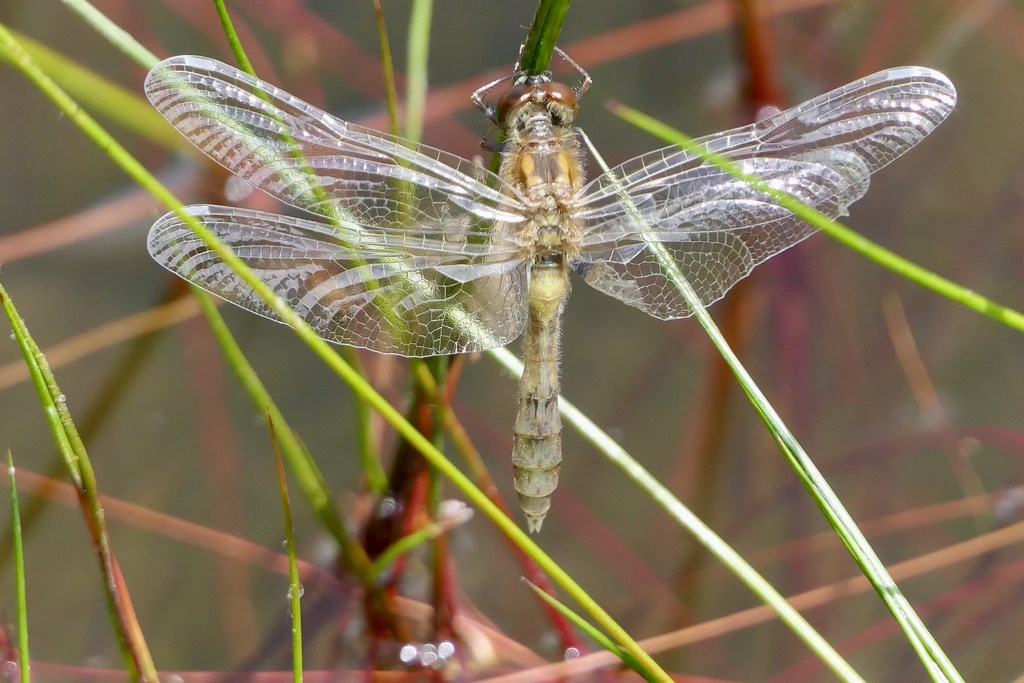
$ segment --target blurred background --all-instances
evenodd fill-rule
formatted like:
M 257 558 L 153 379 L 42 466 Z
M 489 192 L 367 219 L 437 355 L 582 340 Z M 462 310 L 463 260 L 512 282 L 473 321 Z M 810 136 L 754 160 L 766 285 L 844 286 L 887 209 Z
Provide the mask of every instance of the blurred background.
M 162 670 L 226 671 L 279 668 L 288 660 L 286 577 L 232 545 L 240 538 L 275 552 L 283 540 L 279 496 L 265 421 L 240 388 L 183 288 L 146 255 L 145 233 L 164 209 L 137 187 L 15 70 L 0 67 L 0 278 L 51 362 L 94 461 L 117 553 L 154 657 Z M 1024 337 L 1010 329 L 930 293 L 819 235 L 770 261 L 711 310 L 748 369 L 848 507 L 915 607 L 968 681 L 1008 681 L 1024 673 L 1021 545 L 992 535 L 1023 520 Z M 753 18 L 741 19 L 742 3 L 590 0 L 572 5 L 559 44 L 594 77 L 579 120 L 610 164 L 662 145 L 607 112 L 608 100 L 626 103 L 697 136 L 748 123 L 762 104 L 789 106 L 890 65 L 919 64 L 946 72 L 960 92 L 956 111 L 929 139 L 879 174 L 845 223 L 900 255 L 1014 309 L 1023 309 L 1024 211 L 1024 3 L 992 0 L 780 0 L 756 3 Z M 693 321 L 659 322 L 577 282 L 564 318 L 563 391 L 787 595 L 824 590 L 803 612 L 869 681 L 926 680 L 926 674 L 875 593 L 845 582 L 859 574 Z M 565 432 L 562 482 L 538 542 L 637 638 L 679 633 L 680 641 L 656 656 L 668 670 L 711 680 L 833 680 L 792 632 L 770 618 L 749 625 L 725 618 L 760 604 L 651 501 L 571 430 Z M 371 1 L 253 0 L 228 4 L 259 76 L 345 119 L 385 129 L 384 85 Z M 86 678 L 86 667 L 120 667 L 90 544 L 77 509 L 42 479 L 23 483 L 33 654 L 43 680 Z M 370 507 L 356 457 L 354 398 L 286 328 L 226 306 L 222 313 L 259 374 L 315 458 L 354 528 Z M 424 142 L 465 157 L 478 155 L 490 125 L 468 100 L 471 90 L 511 70 L 534 3 L 435 3 Z M 563 656 L 564 643 L 519 578 L 524 570 L 502 535 L 480 515 L 451 535 L 452 574 L 463 614 L 490 625 L 509 639 L 471 643 L 471 679 Z M 95 5 L 159 57 L 195 52 L 233 62 L 212 4 L 202 0 L 96 0 Z M 5 0 L 0 22 L 140 97 L 145 71 L 52 0 Z M 514 501 L 509 463 L 516 384 L 487 357 L 466 362 L 453 404 L 506 500 Z M 43 477 L 65 478 L 14 341 L 0 345 L 0 449 L 11 449 L 19 467 Z M 305 594 L 309 669 L 362 670 L 368 658 L 358 596 L 322 585 Z M 164 130 L 179 152 L 124 127 L 103 110 L 99 120 L 185 201 L 205 201 L 225 180 Z M 373 384 L 402 409 L 411 397 L 405 361 L 360 353 Z M 300 501 L 295 522 L 302 558 L 330 566 L 333 547 Z M 384 3 L 396 68 L 404 70 L 410 2 Z M 421 601 L 429 589 L 430 567 L 421 557 L 407 568 L 401 593 Z M 11 618 L 10 559 L 0 566 L 2 613 Z M 391 429 L 374 422 L 382 453 L 391 458 L 396 441 Z

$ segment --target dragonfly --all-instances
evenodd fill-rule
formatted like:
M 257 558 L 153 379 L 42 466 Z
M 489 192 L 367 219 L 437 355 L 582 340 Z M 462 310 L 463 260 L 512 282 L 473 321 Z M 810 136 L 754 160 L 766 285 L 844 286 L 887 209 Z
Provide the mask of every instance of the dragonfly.
M 382 353 L 421 357 L 475 352 L 503 346 L 524 335 L 524 361 L 513 440 L 513 483 L 530 532 L 538 532 L 549 510 L 562 459 L 559 395 L 560 318 L 570 290 L 570 270 L 592 287 L 658 319 L 686 318 L 694 313 L 679 277 L 704 306 L 714 303 L 761 262 L 809 237 L 816 230 L 779 203 L 781 191 L 835 219 L 868 191 L 869 177 L 928 136 L 953 110 L 957 93 L 947 76 L 929 68 L 910 66 L 883 70 L 751 124 L 695 140 L 697 147 L 729 160 L 762 183 L 745 182 L 696 152 L 669 146 L 643 154 L 586 180 L 577 117 L 579 100 L 591 82 L 587 74 L 573 87 L 554 79 L 550 72 L 529 75 L 519 69 L 477 90 L 472 99 L 505 134 L 498 173 L 450 153 L 341 120 L 276 87 L 212 58 L 178 55 L 159 63 L 146 77 L 145 92 L 156 109 L 187 139 L 234 175 L 296 210 L 297 216 L 204 203 L 185 210 L 224 243 L 324 340 Z M 159 264 L 198 287 L 263 317 L 284 320 L 173 211 L 158 219 L 148 234 L 148 251 Z

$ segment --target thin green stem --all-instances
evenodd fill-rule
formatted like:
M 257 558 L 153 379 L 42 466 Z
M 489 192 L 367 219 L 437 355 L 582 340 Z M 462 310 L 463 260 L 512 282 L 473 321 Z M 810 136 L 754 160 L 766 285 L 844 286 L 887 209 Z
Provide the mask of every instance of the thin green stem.
M 301 447 L 301 457 L 289 456 L 289 466 L 293 467 L 304 483 L 303 489 L 308 498 L 339 542 L 343 553 L 357 573 L 367 566 L 368 560 L 364 557 L 361 562 L 357 556 L 363 549 L 338 521 L 335 512 L 336 506 L 330 501 L 321 476 L 309 454 Z M 388 486 L 386 476 L 370 437 L 369 407 L 356 395 L 355 404 L 358 429 L 359 458 L 371 490 L 382 491 Z M 221 319 L 219 327 L 222 348 L 233 347 L 231 356 L 238 365 L 236 370 L 250 389 L 250 395 L 257 399 L 257 405 L 273 405 L 272 400 L 261 384 Z M 229 14 L 222 0 L 215 0 L 222 25 L 240 68 L 253 77 L 258 77 L 238 37 Z M 354 349 L 346 348 L 341 351 L 348 362 L 361 371 L 358 365 L 358 357 Z M 208 318 L 220 316 L 207 302 L 203 308 Z M 295 451 L 290 448 L 285 450 L 290 456 Z M 315 477 L 305 476 L 312 469 Z M 279 424 L 283 424 L 283 418 L 278 414 Z M 295 154 L 300 153 L 296 144 Z
M 415 142 L 420 140 L 422 136 L 426 98 L 428 87 L 428 63 L 433 0 L 413 0 L 408 38 L 408 50 L 407 65 L 405 138 Z
M 24 322 L 4 288 L 0 284 L 0 302 L 8 319 L 30 374 L 53 437 L 75 485 L 83 515 L 97 554 L 104 585 L 107 606 L 125 663 L 133 677 L 140 675 L 147 680 L 157 681 L 156 669 L 140 628 L 114 557 L 105 523 L 105 517 L 89 458 L 67 409 L 65 396 L 60 390 L 44 356 L 30 334 Z M 0 51 L 6 49 L 8 34 L 0 24 Z
M 27 596 L 20 509 L 17 493 L 16 473 L 12 453 L 8 448 L 7 455 L 11 517 L 12 542 L 13 548 L 12 558 L 14 565 L 16 600 L 18 669 L 20 683 L 29 683 L 31 661 L 29 649 Z
M 448 532 L 456 525 L 465 521 L 465 517 L 454 519 L 442 519 L 428 524 L 400 538 L 387 547 L 373 562 L 370 572 L 371 578 L 376 582 L 380 583 L 384 575 L 397 559 L 423 544 Z
M 376 496 L 382 495 L 387 491 L 389 484 L 388 477 L 372 434 L 372 419 L 370 406 L 358 395 L 353 395 L 357 435 L 358 453 L 360 467 L 366 478 L 367 486 L 372 494 Z M 362 376 L 366 374 L 359 355 L 356 349 L 349 347 L 341 347 L 339 352 L 345 360 L 349 364 Z
M 236 61 L 240 69 L 255 77 L 255 71 L 242 45 L 223 0 L 213 0 L 226 37 L 235 56 Z
M 625 651 L 612 641 L 602 632 L 570 609 L 563 603 L 553 596 L 523 577 L 522 581 L 534 592 L 536 596 L 574 624 L 580 630 L 601 646 L 619 658 L 629 667 L 640 672 L 647 678 L 647 672 L 643 671 L 641 664 L 634 659 L 629 653 Z
M 397 90 L 395 82 L 395 76 L 389 37 L 382 7 L 381 0 L 374 0 L 374 9 L 380 49 L 382 70 L 385 81 L 386 102 L 389 124 L 389 134 L 399 135 L 399 126 L 397 108 Z
M 119 26 L 113 22 L 86 0 L 63 0 L 64 4 L 79 16 L 112 44 L 138 63 L 148 68 L 157 62 L 158 58 Z
M 302 492 L 305 499 L 321 522 L 338 544 L 347 566 L 359 577 L 365 577 L 370 563 L 358 541 L 353 537 L 337 514 L 338 507 L 325 483 L 321 472 L 295 433 L 246 358 L 208 294 L 193 287 L 193 293 L 197 298 L 223 355 L 253 403 L 260 411 L 268 415 L 275 428 L 275 437 L 285 459 Z
M 234 372 L 257 409 L 266 414 L 275 428 L 275 442 L 300 488 L 303 498 L 338 545 L 344 564 L 355 576 L 374 604 L 387 607 L 391 599 L 369 575 L 371 563 L 361 544 L 337 514 L 338 506 L 325 483 L 323 476 L 315 461 L 289 425 L 286 419 L 250 364 L 213 303 L 210 296 L 197 288 L 192 288 L 225 359 Z M 391 616 L 395 614 L 394 609 L 382 609 L 382 613 Z M 357 395 L 357 405 L 366 405 Z M 376 467 L 381 468 L 380 463 L 376 460 Z
M 566 15 L 570 4 L 570 0 L 539 0 L 536 10 L 520 55 L 520 67 L 526 74 L 539 74 L 547 70 Z
M 291 622 L 291 639 L 293 674 L 294 683 L 302 682 L 303 664 L 301 601 L 303 590 L 299 576 L 290 501 L 283 461 L 278 445 L 274 423 L 268 411 L 267 416 L 271 439 L 275 447 L 275 467 L 278 478 L 281 500 L 289 570 L 289 603 Z

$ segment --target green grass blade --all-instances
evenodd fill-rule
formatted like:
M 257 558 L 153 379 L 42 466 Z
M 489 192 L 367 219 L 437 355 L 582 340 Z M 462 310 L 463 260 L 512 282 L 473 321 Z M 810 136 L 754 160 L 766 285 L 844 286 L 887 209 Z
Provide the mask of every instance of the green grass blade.
M 17 628 L 18 671 L 20 683 L 29 683 L 31 662 L 29 649 L 28 626 L 28 616 L 23 542 L 16 479 L 12 453 L 8 449 L 7 454 L 11 516 L 12 559 L 14 564 Z
M 426 98 L 428 87 L 428 61 L 430 41 L 430 32 L 433 4 L 432 0 L 413 0 L 408 38 L 408 52 L 407 65 L 405 138 L 415 142 L 420 140 L 422 136 Z
M 214 305 L 209 295 L 197 289 L 193 289 L 224 357 L 235 373 L 257 410 L 268 416 L 274 425 L 276 441 L 307 503 L 338 544 L 348 566 L 358 575 L 364 575 L 369 566 L 369 561 L 358 541 L 351 536 L 342 520 L 337 515 L 338 507 L 324 481 L 322 474 L 251 366 Z
M 520 55 L 520 67 L 526 74 L 539 74 L 547 70 L 566 15 L 570 4 L 570 0 L 539 0 L 535 13 Z
M 349 365 L 264 283 L 225 245 L 216 239 L 167 189 L 32 62 L 2 24 L 0 24 L 0 52 L 7 52 L 27 77 L 46 95 L 129 176 L 182 218 L 201 240 L 246 282 L 323 362 L 376 410 L 415 448 L 446 477 L 504 533 L 563 589 L 578 602 L 605 631 L 663 681 L 672 680 L 617 622 L 592 599 L 569 575 L 490 500 L 392 405 Z
M 256 409 L 267 416 L 274 428 L 275 453 L 287 461 L 288 467 L 298 484 L 302 497 L 337 544 L 346 567 L 356 576 L 364 590 L 370 595 L 371 602 L 382 607 L 381 612 L 389 619 L 398 612 L 390 607 L 392 600 L 378 585 L 371 574 L 371 564 L 363 546 L 337 514 L 338 507 L 315 461 L 288 424 L 283 414 L 248 361 L 208 294 L 197 288 L 192 288 L 226 361 L 235 373 Z M 375 460 L 376 467 L 384 477 L 381 464 Z M 366 404 L 357 394 L 357 404 Z
M 377 497 L 385 494 L 389 485 L 388 476 L 385 470 L 372 433 L 372 409 L 358 394 L 353 394 L 357 433 L 358 455 L 361 469 L 364 474 L 369 491 Z M 366 376 L 360 357 L 356 349 L 349 347 L 341 347 L 339 352 L 348 364 L 362 376 Z
M 267 417 L 271 440 L 274 445 L 275 465 L 280 490 L 289 572 L 289 589 L 288 593 L 291 622 L 291 645 L 294 683 L 300 683 L 303 679 L 303 663 L 301 601 L 303 590 L 300 580 L 296 555 L 294 531 L 291 508 L 283 462 L 276 435 L 275 424 L 268 411 Z
M 370 433 L 370 409 L 363 400 L 355 396 L 359 451 L 359 460 L 370 489 L 379 495 L 387 489 L 387 477 L 373 444 Z M 332 524 L 330 528 L 341 545 L 343 553 L 349 557 L 360 576 L 366 576 L 362 572 L 368 565 L 365 556 L 360 560 L 356 554 L 362 554 L 362 546 L 351 539 L 343 526 L 336 523 L 335 507 L 332 502 L 323 500 L 327 489 L 322 483 L 322 478 L 317 469 L 316 478 L 323 493 L 314 498 L 319 502 L 326 502 L 330 507 L 329 516 L 335 519 L 324 519 Z M 240 68 L 254 77 L 258 77 L 238 37 L 229 14 L 222 0 L 215 0 L 221 22 Z M 348 363 L 362 373 L 357 353 L 350 347 L 340 351 Z M 305 469 L 316 468 L 305 449 L 301 449 L 305 457 Z M 239 349 L 236 356 L 248 367 L 248 372 L 252 373 L 251 367 Z M 211 306 L 204 306 L 204 310 L 219 318 L 219 314 Z M 298 462 L 293 458 L 289 458 L 289 466 L 295 466 Z M 231 334 L 222 323 L 224 333 L 230 340 Z M 304 487 L 305 493 L 312 493 L 313 489 Z M 264 393 L 267 401 L 271 400 L 269 394 Z M 303 481 L 309 482 L 309 477 L 302 477 Z M 327 508 L 323 506 L 322 511 L 327 513 Z M 295 154 L 300 153 L 296 145 Z M 237 346 L 231 338 L 231 345 Z
M 375 582 L 380 583 L 388 569 L 402 556 L 409 553 L 416 548 L 448 532 L 458 525 L 466 522 L 472 516 L 467 510 L 439 515 L 438 521 L 432 522 L 400 538 L 390 545 L 375 559 L 371 568 L 371 576 Z
M 64 4 L 81 17 L 100 34 L 130 57 L 134 61 L 149 68 L 158 61 L 157 57 L 140 43 L 86 0 L 63 0 Z
M 66 405 L 66 400 L 57 383 L 42 352 L 34 341 L 5 289 L 0 284 L 0 300 L 27 366 L 52 434 L 74 484 L 88 529 L 98 556 L 107 606 L 125 663 L 133 675 L 138 674 L 149 680 L 157 680 L 155 667 L 129 599 L 111 548 L 98 488 L 87 452 L 82 442 Z M 7 34 L 0 25 L 0 50 L 4 50 Z
M 629 667 L 644 676 L 647 680 L 651 680 L 650 672 L 645 671 L 641 664 L 634 659 L 629 653 L 625 651 L 612 641 L 602 632 L 570 609 L 560 601 L 528 580 L 524 578 L 522 580 L 535 594 L 539 598 L 572 622 L 578 629 L 582 631 L 601 646 L 618 657 Z
M 351 535 L 335 514 L 338 508 L 332 500 L 319 469 L 305 448 L 301 446 L 239 347 L 208 296 L 204 295 L 199 297 L 204 313 L 213 326 L 222 349 L 246 387 L 258 409 L 272 411 L 272 417 L 277 425 L 283 426 L 282 443 L 289 466 L 298 478 L 305 498 L 335 538 L 351 568 L 361 577 L 365 578 L 369 564 L 362 547 Z M 383 467 L 370 439 L 369 430 L 369 407 L 356 395 L 356 409 L 359 428 L 359 457 L 371 491 L 380 492 L 386 488 L 387 482 Z M 258 77 L 238 37 L 227 9 L 222 0 L 214 0 L 223 28 L 241 69 L 254 77 Z M 357 367 L 358 357 L 354 350 L 346 348 L 342 352 L 349 363 Z M 194 287 L 193 291 L 199 294 L 202 290 Z
M 697 295 L 655 238 L 647 244 L 659 259 L 664 255 L 663 267 L 732 371 L 757 412 L 813 499 L 886 605 L 934 680 L 962 681 L 959 673 L 917 615 L 826 480 L 739 361 Z M 723 155 L 711 153 L 681 133 L 668 141 L 697 154 L 759 190 L 770 194 L 792 212 L 824 230 L 833 221 L 788 194 L 775 190 L 755 176 L 745 173 Z M 608 168 L 591 144 L 591 150 L 606 173 Z M 660 131 L 667 134 L 669 127 L 663 126 Z M 622 115 L 625 108 L 618 106 L 618 113 Z
M 388 132 L 394 135 L 399 135 L 399 128 L 397 108 L 397 91 L 395 82 L 394 71 L 390 42 L 382 7 L 381 0 L 374 0 L 374 8 L 381 58 L 381 64 L 385 83 L 386 99 L 389 125 Z
M 255 76 L 255 71 L 242 45 L 223 0 L 213 0 L 226 37 L 235 56 L 239 68 L 248 73 Z
M 183 141 L 144 98 L 110 81 L 91 70 L 81 66 L 58 52 L 16 32 L 11 31 L 35 62 L 61 86 L 91 111 L 102 112 L 104 116 L 126 129 L 143 136 L 166 147 L 181 147 Z

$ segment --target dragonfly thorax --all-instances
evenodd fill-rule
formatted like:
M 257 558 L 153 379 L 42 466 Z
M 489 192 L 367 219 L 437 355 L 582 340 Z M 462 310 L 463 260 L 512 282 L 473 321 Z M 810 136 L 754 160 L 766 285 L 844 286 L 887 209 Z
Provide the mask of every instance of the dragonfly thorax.
M 509 130 L 502 166 L 502 176 L 525 194 L 530 204 L 540 209 L 553 198 L 559 206 L 566 206 L 581 186 L 583 178 L 580 164 L 578 143 L 571 129 L 554 125 L 545 113 L 538 113 L 524 121 L 522 128 Z
M 533 115 L 523 120 L 521 127 L 509 130 L 501 170 L 502 177 L 523 193 L 530 209 L 529 217 L 520 230 L 519 241 L 537 256 L 547 253 L 575 253 L 576 226 L 571 218 L 576 196 L 583 182 L 578 141 L 571 128 L 555 125 L 546 111 L 535 111 Z

